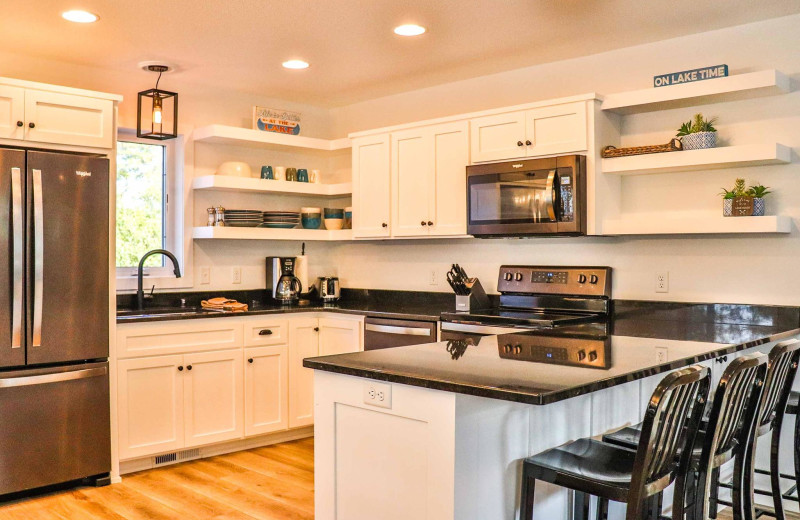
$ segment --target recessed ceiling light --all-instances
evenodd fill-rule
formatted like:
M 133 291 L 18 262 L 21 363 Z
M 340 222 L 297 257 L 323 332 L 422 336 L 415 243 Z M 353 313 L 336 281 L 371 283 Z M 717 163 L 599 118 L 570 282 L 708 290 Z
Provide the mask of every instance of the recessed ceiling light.
M 90 12 L 82 10 L 70 10 L 62 13 L 62 17 L 67 20 L 72 22 L 81 23 L 92 23 L 98 21 L 98 16 Z
M 417 36 L 422 34 L 426 32 L 426 28 L 415 24 L 407 24 L 398 26 L 394 29 L 394 33 L 398 35 L 405 36 Z
M 308 63 L 302 60 L 297 59 L 293 59 L 283 62 L 282 65 L 283 67 L 289 69 L 304 69 L 309 67 Z

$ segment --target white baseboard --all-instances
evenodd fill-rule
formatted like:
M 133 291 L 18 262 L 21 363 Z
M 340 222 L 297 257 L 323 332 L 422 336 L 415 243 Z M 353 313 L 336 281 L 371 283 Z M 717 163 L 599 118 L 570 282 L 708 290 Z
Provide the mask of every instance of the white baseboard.
M 189 450 L 178 450 L 155 454 L 145 457 L 120 461 L 120 476 L 131 473 L 204 458 L 285 442 L 314 436 L 314 426 L 301 428 L 248 438 L 231 441 L 195 448 L 197 452 L 188 457 L 181 457 L 177 455 L 173 461 L 156 464 L 156 457 L 173 454 L 178 454 Z M 112 478 L 112 483 L 117 483 L 121 481 L 121 477 Z

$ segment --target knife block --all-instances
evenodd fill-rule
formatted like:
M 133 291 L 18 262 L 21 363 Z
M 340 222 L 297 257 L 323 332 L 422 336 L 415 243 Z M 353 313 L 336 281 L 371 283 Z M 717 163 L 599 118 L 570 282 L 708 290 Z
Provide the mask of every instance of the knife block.
M 456 312 L 469 312 L 470 310 L 485 309 L 490 307 L 490 302 L 488 297 L 479 280 L 477 280 L 473 286 L 469 295 L 456 295 Z

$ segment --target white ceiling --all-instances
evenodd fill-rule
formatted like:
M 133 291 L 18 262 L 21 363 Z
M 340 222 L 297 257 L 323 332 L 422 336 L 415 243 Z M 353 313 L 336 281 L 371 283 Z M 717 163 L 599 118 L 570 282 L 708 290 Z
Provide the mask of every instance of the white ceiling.
M 104 68 L 119 72 L 131 70 L 133 79 L 138 61 L 163 60 L 178 64 L 181 82 L 241 91 L 321 106 L 336 106 L 393 93 L 573 57 L 800 12 L 800 0 L 285 0 L 31 0 L 9 2 L 0 18 L 0 47 L 27 55 Z M 80 7 L 100 15 L 100 21 L 87 26 L 61 20 L 61 11 Z M 392 28 L 403 23 L 418 23 L 428 28 L 427 34 L 409 39 L 394 35 Z M 291 71 L 281 68 L 281 61 L 299 57 L 311 63 L 308 70 Z

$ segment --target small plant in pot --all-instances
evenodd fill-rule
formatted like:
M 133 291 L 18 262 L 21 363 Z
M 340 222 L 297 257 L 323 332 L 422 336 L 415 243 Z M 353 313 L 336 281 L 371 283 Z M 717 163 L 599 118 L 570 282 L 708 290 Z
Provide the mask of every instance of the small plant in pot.
M 765 202 L 764 197 L 769 194 L 770 194 L 769 187 L 766 187 L 759 183 L 751 186 L 748 190 L 748 194 L 753 197 L 753 216 L 763 216 L 765 213 Z
M 693 119 L 681 125 L 676 136 L 681 139 L 684 150 L 711 148 L 716 147 L 716 128 L 712 125 L 716 122 L 716 118 L 706 120 L 701 113 L 697 113 Z
M 724 188 L 720 195 L 723 197 L 723 216 L 763 216 L 765 213 L 765 204 L 764 197 L 770 193 L 769 188 L 759 184 L 754 185 L 747 188 L 744 179 L 738 178 L 735 182 L 733 189 L 729 190 Z

